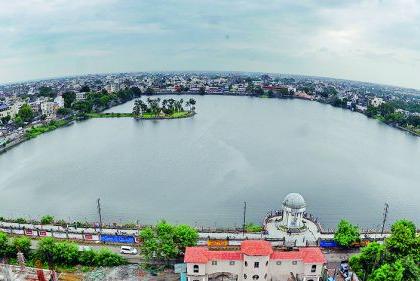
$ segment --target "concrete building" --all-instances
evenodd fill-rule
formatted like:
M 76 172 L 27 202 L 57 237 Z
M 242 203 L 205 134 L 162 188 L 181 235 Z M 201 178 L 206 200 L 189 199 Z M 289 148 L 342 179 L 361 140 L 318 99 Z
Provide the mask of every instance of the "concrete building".
M 45 102 L 41 103 L 41 113 L 44 115 L 49 116 L 55 114 L 58 108 L 58 105 L 54 102 L 46 101 L 48 102 Z
M 383 99 L 378 97 L 374 97 L 371 101 L 371 105 L 375 107 L 377 107 L 384 103 L 385 103 Z
M 304 228 L 303 220 L 303 216 L 306 210 L 306 204 L 304 198 L 298 193 L 290 193 L 283 199 L 283 216 L 281 224 L 283 226 L 289 230 L 295 231 Z
M 7 116 L 11 116 L 11 108 L 8 106 L 4 104 L 0 104 L 0 118 L 6 117 Z
M 86 94 L 88 93 L 84 92 L 77 92 L 76 95 L 76 101 L 84 101 L 86 98 Z
M 315 247 L 308 247 L 290 251 L 274 250 L 269 242 L 260 240 L 246 240 L 242 242 L 239 250 L 211 250 L 206 247 L 187 247 L 184 260 L 187 265 L 187 275 L 188 281 L 201 281 L 232 280 L 239 281 L 258 280 L 281 281 L 293 280 L 302 281 L 319 281 L 323 275 L 326 260 L 320 249 Z

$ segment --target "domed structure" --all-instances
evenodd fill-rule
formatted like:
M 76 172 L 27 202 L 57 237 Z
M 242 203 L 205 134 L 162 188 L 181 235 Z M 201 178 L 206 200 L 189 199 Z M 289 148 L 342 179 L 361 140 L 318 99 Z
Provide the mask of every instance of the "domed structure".
M 286 207 L 288 207 L 292 209 L 299 209 L 304 208 L 306 207 L 306 203 L 302 195 L 298 193 L 290 193 L 284 198 L 283 202 L 283 206 Z
M 283 199 L 283 217 L 281 223 L 281 225 L 291 231 L 300 231 L 306 228 L 303 222 L 303 216 L 306 209 L 306 203 L 303 197 L 298 193 L 290 193 Z

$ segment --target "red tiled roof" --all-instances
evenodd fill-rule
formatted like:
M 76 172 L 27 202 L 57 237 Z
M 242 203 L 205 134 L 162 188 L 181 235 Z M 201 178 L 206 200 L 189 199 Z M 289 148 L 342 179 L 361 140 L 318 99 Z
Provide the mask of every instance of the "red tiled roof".
M 207 255 L 206 254 L 208 250 L 206 248 L 202 247 L 187 247 L 186 250 L 184 258 L 184 262 L 187 263 L 207 263 L 208 261 Z
M 207 251 L 207 256 L 209 260 L 242 260 L 242 253 L 241 253 L 238 251 Z
M 242 260 L 242 253 L 238 251 L 211 251 L 204 247 L 188 247 L 187 246 L 186 251 L 184 258 L 184 262 L 189 263 L 206 263 L 211 260 Z
M 326 263 L 326 260 L 324 255 L 321 251 L 320 248 L 312 247 L 308 248 L 301 248 L 298 250 L 302 253 L 304 262 L 307 263 Z
M 323 254 L 319 248 L 311 247 L 309 248 L 299 248 L 299 250 L 295 251 L 274 251 L 270 258 L 276 260 L 303 260 L 304 263 L 324 263 L 326 262 L 325 258 Z
M 300 251 L 274 251 L 270 258 L 276 260 L 301 260 L 303 259 Z
M 267 241 L 247 240 L 242 242 L 240 251 L 212 251 L 205 247 L 187 247 L 184 259 L 184 262 L 189 263 L 206 263 L 212 260 L 243 260 L 243 254 L 247 255 L 262 256 L 270 256 L 270 259 L 277 260 L 301 260 L 305 263 L 325 263 L 326 261 L 324 256 L 320 249 L 315 247 L 301 248 L 295 251 L 273 251 L 271 244 Z
M 271 243 L 267 241 L 259 240 L 246 240 L 241 243 L 241 252 L 244 254 L 254 256 L 267 256 L 273 253 L 273 251 Z

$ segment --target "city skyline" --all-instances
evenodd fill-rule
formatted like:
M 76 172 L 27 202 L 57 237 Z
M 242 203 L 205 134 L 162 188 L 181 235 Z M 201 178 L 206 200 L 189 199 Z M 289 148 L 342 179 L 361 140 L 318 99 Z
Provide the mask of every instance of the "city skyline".
M 193 1 L 121 1 L 115 0 L 95 1 L 55 1 L 27 0 L 16 3 L 0 0 L 0 32 L 5 43 L 0 46 L 0 84 L 53 77 L 99 73 L 200 70 L 205 71 L 232 71 L 284 73 L 355 80 L 420 89 L 420 83 L 416 78 L 420 65 L 420 28 L 420 4 L 415 1 L 347 1 L 343 3 L 324 1 L 296 3 L 285 1 L 257 3 L 246 1 Z

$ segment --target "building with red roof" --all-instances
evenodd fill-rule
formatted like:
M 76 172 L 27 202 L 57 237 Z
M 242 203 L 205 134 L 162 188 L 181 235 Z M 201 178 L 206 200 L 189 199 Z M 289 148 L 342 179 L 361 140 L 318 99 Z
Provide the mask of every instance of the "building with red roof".
M 300 248 L 296 250 L 286 251 L 274 250 L 268 241 L 256 240 L 244 240 L 239 250 L 212 250 L 205 247 L 187 247 L 184 260 L 187 265 L 187 275 L 188 281 L 246 280 L 256 280 L 285 281 L 293 277 L 300 281 L 317 281 L 321 280 L 322 275 L 326 261 L 324 255 L 318 247 L 312 247 Z

